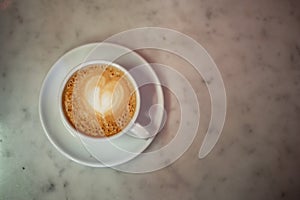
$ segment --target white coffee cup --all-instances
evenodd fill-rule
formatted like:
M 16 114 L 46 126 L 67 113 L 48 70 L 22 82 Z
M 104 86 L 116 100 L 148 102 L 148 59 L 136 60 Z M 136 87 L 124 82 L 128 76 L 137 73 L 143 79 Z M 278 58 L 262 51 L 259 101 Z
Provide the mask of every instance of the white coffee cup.
M 74 137 L 78 137 L 82 138 L 86 140 L 108 140 L 115 139 L 127 133 L 129 135 L 138 138 L 145 139 L 151 137 L 152 137 L 144 127 L 136 122 L 140 109 L 141 102 L 139 90 L 135 80 L 127 70 L 118 64 L 102 60 L 95 60 L 91 61 L 85 62 L 75 67 L 68 73 L 63 82 L 60 88 L 59 93 L 59 107 L 61 118 L 63 122 L 63 123 L 68 130 Z M 122 71 L 134 87 L 136 95 L 136 105 L 135 112 L 132 118 L 126 127 L 121 131 L 111 136 L 105 137 L 99 137 L 99 138 L 88 136 L 75 129 L 70 123 L 64 114 L 62 101 L 63 91 L 65 86 L 67 82 L 73 74 L 77 71 L 82 68 L 93 64 L 102 65 L 109 65 L 114 67 Z

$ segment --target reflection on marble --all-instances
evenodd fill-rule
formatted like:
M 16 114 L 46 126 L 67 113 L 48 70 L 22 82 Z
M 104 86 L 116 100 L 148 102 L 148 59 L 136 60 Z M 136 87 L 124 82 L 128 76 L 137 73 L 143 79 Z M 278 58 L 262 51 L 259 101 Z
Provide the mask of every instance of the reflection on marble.
M 146 199 L 298 199 L 300 182 L 299 114 L 300 108 L 300 18 L 299 1 L 294 0 L 280 1 L 269 0 L 263 1 L 238 1 L 234 0 L 218 1 L 199 0 L 183 1 L 176 0 L 156 1 L 110 1 L 72 0 L 54 1 L 12 0 L 5 9 L 0 9 L 0 92 L 0 199 Z M 228 107 L 227 119 L 221 138 L 209 156 L 202 160 L 197 159 L 198 151 L 208 125 L 210 116 L 210 102 L 205 83 L 184 60 L 164 52 L 156 52 L 152 50 L 144 50 L 139 52 L 150 61 L 166 64 L 181 72 L 191 83 L 197 93 L 200 102 L 201 116 L 200 126 L 196 140 L 184 155 L 169 167 L 152 173 L 138 175 L 122 173 L 108 168 L 102 169 L 83 167 L 67 159 L 56 151 L 47 139 L 41 127 L 38 114 L 38 106 L 39 90 L 43 79 L 50 67 L 63 53 L 72 48 L 90 42 L 101 41 L 114 34 L 132 28 L 145 26 L 157 26 L 171 28 L 182 32 L 192 37 L 205 47 L 218 65 L 227 89 Z M 169 94 L 169 102 L 167 106 L 171 114 L 165 128 L 148 150 L 158 149 L 172 139 L 173 128 L 177 128 L 179 113 L 176 99 Z

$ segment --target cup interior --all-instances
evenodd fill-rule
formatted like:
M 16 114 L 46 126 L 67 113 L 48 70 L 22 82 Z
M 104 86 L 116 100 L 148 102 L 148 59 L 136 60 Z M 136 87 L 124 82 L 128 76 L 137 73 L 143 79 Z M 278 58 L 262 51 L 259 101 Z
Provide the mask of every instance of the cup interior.
M 119 137 L 125 133 L 128 132 L 135 122 L 139 113 L 140 109 L 140 93 L 136 82 L 130 73 L 123 67 L 118 64 L 112 62 L 101 60 L 92 60 L 94 61 L 90 61 L 82 63 L 75 67 L 69 72 L 68 73 L 61 85 L 59 91 L 59 107 L 61 118 L 63 122 L 63 123 L 70 133 L 75 137 L 80 136 L 80 137 L 84 137 L 88 139 L 94 139 L 98 140 L 113 139 Z M 87 135 L 74 128 L 65 115 L 65 114 L 63 110 L 63 105 L 62 101 L 64 88 L 68 81 L 75 72 L 81 69 L 90 65 L 107 65 L 112 66 L 122 71 L 133 86 L 135 91 L 136 97 L 136 106 L 134 114 L 132 118 L 125 128 L 121 131 L 111 136 L 101 137 L 95 137 Z

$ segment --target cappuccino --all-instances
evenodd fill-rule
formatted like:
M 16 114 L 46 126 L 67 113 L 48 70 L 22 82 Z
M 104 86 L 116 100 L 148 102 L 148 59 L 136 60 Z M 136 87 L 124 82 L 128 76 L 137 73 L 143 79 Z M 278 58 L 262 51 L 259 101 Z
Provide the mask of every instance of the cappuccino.
M 129 123 L 132 119 L 136 110 L 137 97 L 134 86 L 131 81 L 123 71 L 112 65 L 100 64 L 93 64 L 83 67 L 72 74 L 65 84 L 62 94 L 62 107 L 65 117 L 72 126 L 81 133 L 93 137 L 105 137 L 114 135 L 122 131 Z

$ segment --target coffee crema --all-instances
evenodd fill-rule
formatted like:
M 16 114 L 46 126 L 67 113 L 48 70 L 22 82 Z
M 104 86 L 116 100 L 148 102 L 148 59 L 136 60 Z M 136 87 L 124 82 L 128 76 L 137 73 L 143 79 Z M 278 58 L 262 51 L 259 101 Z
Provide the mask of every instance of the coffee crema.
M 76 71 L 68 80 L 64 87 L 62 97 L 62 105 L 64 114 L 71 125 L 80 132 L 88 136 L 95 137 L 102 137 L 115 135 L 124 129 L 133 118 L 136 108 L 136 94 L 134 86 L 122 70 L 110 65 L 93 64 L 84 67 Z

